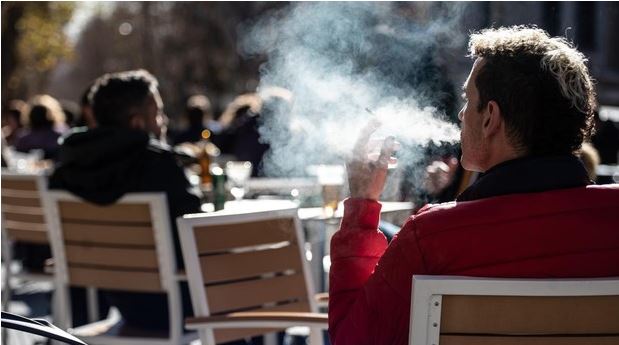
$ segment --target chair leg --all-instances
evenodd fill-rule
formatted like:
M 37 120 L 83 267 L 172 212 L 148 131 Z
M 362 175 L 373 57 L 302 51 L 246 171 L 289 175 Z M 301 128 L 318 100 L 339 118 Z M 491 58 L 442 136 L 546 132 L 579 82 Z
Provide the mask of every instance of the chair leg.
M 12 262 L 12 252 L 11 243 L 8 243 L 8 239 L 6 239 L 4 235 L 2 242 L 2 259 L 4 262 L 5 267 L 4 272 L 3 281 L 2 283 L 5 291 L 2 296 L 2 310 L 8 311 L 8 304 L 11 298 L 11 289 L 10 285 L 12 272 L 11 270 Z
M 12 264 L 12 251 L 11 244 L 5 236 L 3 230 L 2 237 L 2 259 L 4 262 L 4 275 L 2 283 L 4 290 L 2 294 L 2 303 L 1 307 L 3 311 L 9 311 L 9 305 L 11 298 L 12 292 L 10 283 L 12 274 L 11 268 Z M 8 336 L 6 328 L 2 328 L 0 336 L 2 343 L 5 344 L 7 343 Z
M 268 333 L 263 336 L 263 341 L 264 345 L 277 345 L 277 333 Z
M 99 320 L 99 313 L 98 294 L 98 290 L 93 287 L 86 287 L 87 299 L 87 303 L 88 319 L 89 323 L 93 323 Z
M 309 345 L 323 345 L 323 334 L 322 330 L 317 328 L 310 328 Z

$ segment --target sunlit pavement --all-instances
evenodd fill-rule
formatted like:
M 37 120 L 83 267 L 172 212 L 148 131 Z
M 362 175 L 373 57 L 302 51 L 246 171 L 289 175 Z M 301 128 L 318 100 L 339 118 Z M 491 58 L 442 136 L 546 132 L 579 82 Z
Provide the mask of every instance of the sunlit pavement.
M 12 279 L 10 283 L 12 291 L 12 296 L 7 311 L 13 313 L 31 318 L 43 318 L 51 321 L 51 293 L 54 285 L 50 282 L 25 282 L 18 279 Z M 23 345 L 46 344 L 46 338 L 19 331 L 11 330 L 6 330 L 6 341 L 2 344 L 11 345 Z M 2 269 L 2 282 L 4 282 L 5 267 L 3 264 Z M 2 285 L 2 294 L 5 294 L 5 287 Z M 3 328 L 3 336 L 5 331 Z

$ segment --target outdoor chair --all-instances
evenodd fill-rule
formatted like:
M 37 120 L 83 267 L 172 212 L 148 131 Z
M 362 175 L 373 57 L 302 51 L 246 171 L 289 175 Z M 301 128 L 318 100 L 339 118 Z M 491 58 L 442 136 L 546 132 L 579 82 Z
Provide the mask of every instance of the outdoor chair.
M 504 279 L 443 276 L 421 276 L 413 276 L 413 286 L 409 343 L 413 345 L 488 345 L 492 344 L 513 345 L 602 345 L 619 344 L 619 278 L 573 279 Z
M 51 228 L 52 249 L 55 261 L 55 277 L 60 308 L 60 318 L 56 323 L 65 330 L 71 326 L 70 303 L 67 292 L 69 286 L 96 287 L 100 289 L 150 293 L 167 293 L 170 321 L 169 332 L 150 332 L 146 330 L 130 329 L 124 326 L 116 309 L 112 309 L 107 319 L 73 329 L 71 333 L 90 344 L 125 344 L 129 345 L 154 344 L 185 344 L 197 338 L 196 332 L 184 333 L 181 296 L 179 282 L 186 278 L 177 271 L 165 193 L 135 193 L 126 195 L 113 205 L 101 206 L 83 201 L 66 192 L 49 191 L 45 205 Z
M 41 192 L 46 189 L 46 183 L 45 176 L 38 174 L 22 174 L 2 169 L 1 177 L 2 229 L 2 257 L 5 267 L 5 271 L 3 285 L 5 290 L 2 297 L 2 309 L 7 310 L 11 295 L 10 281 L 14 278 L 30 281 L 53 281 L 53 275 L 43 272 L 14 271 L 13 259 L 14 245 L 18 243 L 49 245 L 47 224 L 41 202 Z
M 187 328 L 198 330 L 203 345 L 211 345 L 279 331 L 289 327 L 300 326 L 310 327 L 310 344 L 322 344 L 322 330 L 327 329 L 327 315 L 318 313 L 311 273 L 303 249 L 304 239 L 296 208 L 282 208 L 265 211 L 242 213 L 219 212 L 210 214 L 186 215 L 177 219 L 178 228 L 185 262 L 195 317 L 186 321 Z

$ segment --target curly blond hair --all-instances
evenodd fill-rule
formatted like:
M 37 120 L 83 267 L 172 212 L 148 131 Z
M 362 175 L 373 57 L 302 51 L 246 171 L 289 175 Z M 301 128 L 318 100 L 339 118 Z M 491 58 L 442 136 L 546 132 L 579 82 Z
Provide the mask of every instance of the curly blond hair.
M 469 52 L 472 57 L 500 55 L 515 55 L 524 53 L 541 56 L 540 67 L 544 70 L 549 71 L 556 79 L 559 84 L 563 96 L 571 102 L 574 107 L 584 113 L 592 112 L 595 102 L 593 87 L 593 82 L 586 64 L 589 60 L 569 42 L 564 37 L 550 37 L 544 30 L 531 26 L 513 26 L 494 29 L 486 29 L 472 35 L 469 42 Z
M 509 132 L 515 143 L 530 153 L 539 154 L 574 152 L 579 148 L 583 140 L 589 137 L 592 131 L 595 102 L 594 84 L 587 66 L 588 59 L 563 37 L 552 37 L 543 30 L 533 26 L 512 26 L 499 28 L 485 29 L 471 35 L 469 43 L 469 55 L 474 58 L 482 58 L 486 61 L 480 69 L 476 82 L 480 95 L 480 109 L 491 100 L 495 100 L 500 106 L 507 123 Z

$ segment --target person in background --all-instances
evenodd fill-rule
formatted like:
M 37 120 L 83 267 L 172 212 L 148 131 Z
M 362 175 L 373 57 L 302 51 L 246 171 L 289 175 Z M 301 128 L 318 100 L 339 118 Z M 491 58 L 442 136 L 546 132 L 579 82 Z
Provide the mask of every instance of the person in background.
M 619 122 L 615 122 L 611 119 L 601 120 L 598 110 L 595 113 L 595 125 L 596 131 L 591 140 L 592 144 L 598 152 L 600 157 L 600 164 L 611 165 L 615 165 L 619 163 Z
M 26 108 L 26 103 L 21 100 L 12 100 L 8 102 L 7 106 L 3 108 L 2 121 L 2 135 L 4 139 L 9 146 L 14 146 L 19 137 L 23 135 L 22 114 Z
M 15 147 L 17 151 L 27 153 L 32 150 L 39 149 L 44 151 L 44 159 L 54 159 L 59 146 L 58 141 L 62 133 L 66 132 L 67 128 L 65 121 L 65 115 L 59 102 L 54 98 L 48 95 L 37 95 L 29 103 L 28 110 L 22 118 L 22 121 L 27 129 L 23 135 L 16 142 Z
M 221 150 L 222 154 L 231 154 L 241 161 L 250 161 L 252 165 L 252 177 L 264 176 L 262 164 L 265 154 L 270 147 L 268 143 L 262 142 L 259 130 L 260 122 L 263 118 L 273 116 L 280 116 L 284 113 L 289 111 L 292 98 L 291 92 L 283 88 L 272 87 L 264 90 L 260 93 L 251 93 L 238 96 L 234 101 L 229 104 L 219 120 L 223 129 L 220 136 L 213 141 Z
M 192 95 L 187 101 L 185 112 L 185 118 L 188 124 L 187 128 L 176 135 L 174 139 L 174 146 L 183 143 L 195 143 L 201 140 L 211 138 L 211 139 L 221 131 L 221 127 L 218 122 L 214 120 L 210 99 L 204 95 Z M 207 133 L 203 132 L 208 129 Z
M 234 156 L 236 160 L 249 161 L 252 163 L 252 176 L 255 177 L 259 175 L 260 164 L 265 153 L 268 149 L 268 145 L 259 142 L 260 136 L 258 132 L 258 117 L 262 108 L 262 100 L 257 93 L 251 93 L 238 96 L 228 105 L 220 117 L 219 121 L 222 128 L 220 135 L 213 139 L 213 143 L 221 150 L 221 153 Z
M 381 206 L 377 200 L 383 189 L 395 143 L 393 138 L 386 138 L 379 160 L 375 162 L 367 161 L 366 144 L 378 125 L 370 124 L 359 138 L 348 167 L 350 196 L 346 201 L 340 228 L 331 240 L 331 257 L 329 303 L 329 331 L 332 345 L 408 344 L 412 277 L 416 274 L 514 278 L 579 278 L 619 276 L 619 239 L 617 228 L 619 221 L 619 185 L 593 186 L 587 171 L 575 154 L 591 133 L 595 94 L 585 57 L 563 38 L 551 38 L 545 31 L 532 27 L 516 26 L 507 28 L 488 29 L 472 35 L 469 42 L 470 56 L 476 59 L 463 88 L 464 105 L 458 116 L 461 122 L 461 164 L 467 170 L 485 173 L 451 202 L 426 206 L 408 220 L 389 246 L 382 234 L 377 231 Z
M 60 147 L 58 164 L 49 180 L 49 188 L 67 190 L 85 200 L 100 205 L 111 205 L 128 192 L 165 192 L 171 222 L 170 227 L 179 268 L 183 267 L 182 258 L 175 219 L 183 214 L 200 212 L 200 198 L 192 189 L 178 159 L 168 146 L 156 139 L 161 132 L 163 103 L 159 93 L 157 79 L 144 69 L 104 75 L 97 80 L 91 89 L 88 97 L 97 125 L 93 128 L 77 128 L 64 137 Z M 127 325 L 138 328 L 164 330 L 169 327 L 166 295 L 105 291 L 110 304 L 117 307 Z M 191 316 L 191 306 L 186 283 L 182 287 L 184 316 Z

